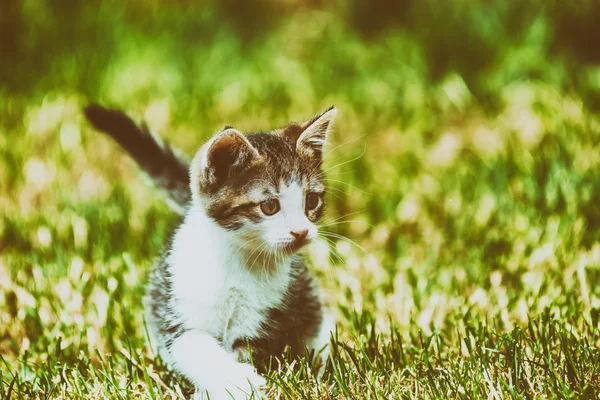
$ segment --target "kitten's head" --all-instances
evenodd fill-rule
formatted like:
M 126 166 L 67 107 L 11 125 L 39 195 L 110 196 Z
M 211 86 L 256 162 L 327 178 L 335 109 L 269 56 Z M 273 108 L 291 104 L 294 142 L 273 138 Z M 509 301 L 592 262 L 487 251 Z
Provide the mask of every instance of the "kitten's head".
M 208 216 L 217 224 L 232 235 L 232 240 L 247 250 L 266 253 L 271 255 L 292 254 L 317 237 L 317 224 L 323 213 L 325 188 L 322 166 L 323 146 L 337 112 L 333 107 L 310 120 L 266 133 L 243 134 L 229 126 L 211 138 L 197 153 L 191 165 L 191 188 L 194 207 L 202 207 Z

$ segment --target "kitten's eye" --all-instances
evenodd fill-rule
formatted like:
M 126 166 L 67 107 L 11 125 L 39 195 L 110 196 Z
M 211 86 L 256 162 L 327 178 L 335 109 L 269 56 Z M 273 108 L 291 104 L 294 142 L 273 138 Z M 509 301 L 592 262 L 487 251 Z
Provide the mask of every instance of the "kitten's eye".
M 276 199 L 270 199 L 264 201 L 260 203 L 260 208 L 263 213 L 268 216 L 270 216 L 276 214 L 280 209 L 280 205 L 278 200 Z
M 305 204 L 306 211 L 307 210 L 312 210 L 316 208 L 319 204 L 319 196 L 315 193 L 306 193 Z

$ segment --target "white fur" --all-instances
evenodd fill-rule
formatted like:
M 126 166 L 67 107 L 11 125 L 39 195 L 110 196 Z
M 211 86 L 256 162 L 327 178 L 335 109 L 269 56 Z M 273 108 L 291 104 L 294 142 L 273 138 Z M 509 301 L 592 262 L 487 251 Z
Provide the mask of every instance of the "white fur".
M 288 287 L 290 275 L 290 259 L 285 259 L 269 272 L 254 273 L 249 270 L 244 251 L 235 246 L 228 233 L 220 228 L 197 207 L 193 207 L 175 236 L 172 249 L 167 261 L 171 267 L 177 310 L 188 331 L 174 341 L 169 355 L 160 354 L 196 385 L 199 393 L 208 392 L 211 399 L 223 399 L 227 398 L 244 399 L 251 391 L 250 383 L 257 388 L 265 384 L 264 378 L 257 375 L 251 365 L 237 362 L 232 352 L 232 344 L 238 337 L 252 336 L 258 331 L 267 314 L 269 308 L 279 305 Z M 222 345 L 215 341 L 215 337 L 222 338 Z
M 309 348 L 314 349 L 317 356 L 320 358 L 322 366 L 318 372 L 319 378 L 325 370 L 324 366 L 330 354 L 330 348 L 329 344 L 332 335 L 335 331 L 335 322 L 330 313 L 323 308 L 323 318 L 317 335 L 313 338 L 309 344 Z
M 179 372 L 189 378 L 197 386 L 196 398 L 202 399 L 206 393 L 213 399 L 244 399 L 266 383 L 265 379 L 257 374 L 251 365 L 237 362 L 232 353 L 228 352 L 213 338 L 205 333 L 197 332 L 186 332 L 173 343 L 172 350 L 172 360 Z
M 231 233 L 224 231 L 200 210 L 193 207 L 175 237 L 171 254 L 167 261 L 171 266 L 173 277 L 173 290 L 177 299 L 177 308 L 188 328 L 205 332 L 216 337 L 222 337 L 224 346 L 230 349 L 235 339 L 241 336 L 252 336 L 259 328 L 269 308 L 279 305 L 285 294 L 290 280 L 290 258 L 284 259 L 274 268 L 268 271 L 254 271 L 249 268 L 256 258 L 247 259 L 247 250 L 239 248 L 233 239 L 229 238 Z
M 283 186 L 280 191 L 278 198 L 281 209 L 277 214 L 267 217 L 260 223 L 264 241 L 274 246 L 293 242 L 294 238 L 291 233 L 306 230 L 308 230 L 307 240 L 312 241 L 317 235 L 317 226 L 307 218 L 304 211 L 304 200 L 305 196 L 302 188 L 296 182 L 292 182 L 289 186 Z

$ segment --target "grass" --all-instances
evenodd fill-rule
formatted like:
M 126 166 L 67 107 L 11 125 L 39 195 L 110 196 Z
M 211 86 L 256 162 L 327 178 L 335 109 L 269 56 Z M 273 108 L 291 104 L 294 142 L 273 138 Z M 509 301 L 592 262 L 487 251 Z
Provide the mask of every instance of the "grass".
M 33 60 L 14 61 L 14 80 L 0 89 L 0 397 L 7 399 L 52 398 L 181 398 L 190 395 L 191 386 L 173 374 L 146 347 L 141 301 L 147 271 L 177 219 L 119 149 L 84 123 L 81 109 L 91 99 L 122 107 L 145 121 L 188 155 L 225 123 L 250 132 L 305 118 L 334 104 L 341 110 L 326 162 L 330 187 L 326 228 L 329 234 L 306 254 L 338 321 L 328 373 L 318 382 L 306 360 L 280 359 L 268 375 L 271 398 L 403 399 L 408 398 L 599 398 L 600 383 L 600 120 L 590 100 L 598 90 L 598 66 L 584 64 L 574 67 L 570 58 L 557 55 L 551 45 L 552 18 L 533 12 L 517 39 L 499 30 L 493 38 L 486 34 L 486 4 L 471 5 L 482 24 L 478 47 L 493 49 L 495 60 L 477 63 L 479 70 L 460 69 L 468 57 L 441 72 L 430 56 L 432 49 L 462 44 L 405 30 L 388 30 L 375 39 L 363 39 L 345 19 L 329 13 L 302 9 L 250 44 L 233 25 L 215 23 L 215 7 L 185 9 L 183 4 L 133 19 L 134 4 L 115 17 L 116 2 L 108 6 L 86 5 L 54 15 L 60 23 L 79 15 L 82 24 L 73 27 L 81 41 L 69 43 L 69 24 L 45 25 L 38 19 L 27 27 L 29 46 L 43 55 L 39 73 Z M 190 33 L 201 23 L 203 39 L 190 44 Z M 491 26 L 504 15 L 500 6 Z

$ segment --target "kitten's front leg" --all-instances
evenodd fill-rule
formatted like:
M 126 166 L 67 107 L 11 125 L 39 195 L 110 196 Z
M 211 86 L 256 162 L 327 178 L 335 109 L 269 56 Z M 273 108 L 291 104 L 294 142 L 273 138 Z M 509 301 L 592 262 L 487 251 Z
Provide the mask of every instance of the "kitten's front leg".
M 319 378 L 323 375 L 328 358 L 330 354 L 330 345 L 331 337 L 335 332 L 335 322 L 332 316 L 327 310 L 323 309 L 323 317 L 319 329 L 314 337 L 309 341 L 309 349 L 315 350 L 315 355 L 319 358 L 320 362 L 319 369 L 316 376 Z
M 256 398 L 261 398 L 261 390 L 266 384 L 265 379 L 256 373 L 253 367 L 249 364 L 237 362 L 234 354 L 225 351 L 215 339 L 207 334 L 189 331 L 184 333 L 174 341 L 170 349 L 170 353 L 175 368 L 195 384 L 197 389 L 196 398 L 201 399 L 207 392 L 212 400 L 247 399 L 253 392 Z

